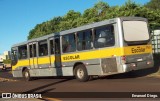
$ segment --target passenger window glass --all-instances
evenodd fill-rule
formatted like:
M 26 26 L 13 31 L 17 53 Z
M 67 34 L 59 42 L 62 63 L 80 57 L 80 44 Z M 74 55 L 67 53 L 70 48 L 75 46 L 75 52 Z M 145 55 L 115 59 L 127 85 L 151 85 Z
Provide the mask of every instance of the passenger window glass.
M 19 53 L 18 56 L 19 59 L 26 59 L 27 57 L 27 45 L 23 45 L 25 46 L 20 46 L 18 49 L 19 52 L 17 53 Z
M 32 44 L 34 45 L 29 45 L 30 58 L 38 56 L 37 55 L 36 48 L 36 44 Z
M 11 50 L 11 56 L 12 64 L 11 62 L 12 66 L 13 66 L 17 64 L 18 56 L 17 48 L 14 48 L 14 46 Z
M 73 52 L 77 49 L 76 48 L 75 35 L 76 34 L 70 34 L 62 36 L 62 47 L 63 51 L 62 49 L 63 53 L 71 52 Z
M 54 42 L 55 44 L 55 54 L 60 54 L 60 39 L 58 38 L 56 38 Z
M 37 55 L 36 48 L 36 44 L 33 44 L 33 47 L 34 57 L 38 56 Z
M 33 56 L 33 52 L 32 45 L 29 45 L 29 46 L 30 58 L 34 57 Z
M 47 40 L 39 42 L 39 56 L 47 56 L 48 55 L 48 51 Z
M 54 47 L 55 47 L 53 40 L 50 40 L 50 53 L 52 54 L 56 53 L 53 51 L 55 51 Z
M 77 50 L 81 51 L 79 50 L 86 50 L 94 48 L 93 47 L 92 33 L 92 31 L 90 30 L 85 30 L 87 31 L 78 32 L 77 35 Z
M 94 41 L 95 45 L 95 48 L 100 48 L 105 47 L 114 46 L 115 42 L 114 32 L 114 28 L 113 25 L 109 25 L 111 26 L 105 26 L 97 28 L 95 28 L 95 43 Z
M 12 49 L 12 52 L 11 57 L 12 61 L 17 61 L 17 50 Z

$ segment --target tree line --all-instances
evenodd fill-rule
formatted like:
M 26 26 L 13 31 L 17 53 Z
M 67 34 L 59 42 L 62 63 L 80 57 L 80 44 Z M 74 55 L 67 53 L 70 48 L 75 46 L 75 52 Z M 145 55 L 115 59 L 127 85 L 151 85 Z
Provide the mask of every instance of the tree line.
M 134 16 L 139 17 L 143 17 L 148 19 L 150 28 L 154 28 L 158 26 L 160 26 L 160 0 L 152 0 L 144 5 L 141 5 L 134 2 L 130 0 L 127 1 L 126 3 L 121 6 L 111 6 L 106 2 L 100 1 L 98 2 L 91 8 L 86 9 L 83 13 L 77 12 L 73 10 L 68 11 L 67 15 L 55 17 L 52 19 L 48 21 L 36 25 L 29 33 L 28 40 L 46 35 L 53 33 L 59 32 L 65 30 L 66 30 L 80 26 L 91 23 L 113 18 L 120 17 Z

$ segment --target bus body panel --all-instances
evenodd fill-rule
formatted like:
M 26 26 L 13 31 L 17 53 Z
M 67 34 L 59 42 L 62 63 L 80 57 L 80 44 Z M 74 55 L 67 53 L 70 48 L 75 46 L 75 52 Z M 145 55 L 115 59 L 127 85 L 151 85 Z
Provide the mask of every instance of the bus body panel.
M 14 77 L 23 77 L 22 70 L 16 70 L 12 71 L 13 78 Z
M 152 49 L 150 45 L 143 45 L 139 46 L 132 46 L 121 48 L 106 48 L 97 50 L 93 50 L 90 54 L 90 51 L 81 52 L 77 53 L 67 54 L 61 56 L 62 58 L 62 67 L 60 68 L 53 68 L 49 67 L 51 61 L 48 61 L 48 57 L 38 58 L 42 61 L 37 62 L 39 63 L 39 68 L 32 68 L 31 66 L 31 76 L 68 76 L 73 76 L 73 68 L 74 64 L 78 62 L 82 63 L 87 66 L 86 67 L 89 75 L 107 75 L 111 74 L 127 72 L 133 70 L 143 69 L 144 67 L 147 68 L 152 67 L 153 65 L 153 58 L 151 54 L 150 53 Z M 28 67 L 29 63 L 29 60 L 21 60 L 20 62 L 19 60 L 16 67 L 20 67 L 16 69 L 22 71 L 23 67 Z M 122 62 L 117 60 L 120 60 L 121 56 L 126 56 L 126 58 L 127 64 L 122 64 Z M 143 48 L 143 51 L 135 53 L 134 54 L 136 47 L 143 47 L 141 49 Z M 136 67 L 134 67 L 134 68 L 130 66 L 132 63 L 136 63 Z M 146 65 L 149 60 L 152 64 Z M 20 76 L 19 73 L 17 71 L 18 75 Z M 16 75 L 17 74 L 15 72 L 14 75 Z M 138 59 L 142 59 L 143 60 L 138 60 Z M 52 64 L 54 64 L 54 62 L 51 63 Z M 60 75 L 60 71 L 62 72 Z M 93 55 L 96 54 L 98 55 Z M 69 72 L 70 70 L 70 74 Z
M 46 68 L 51 66 L 51 62 L 50 64 L 51 61 L 49 56 L 44 56 L 46 57 L 40 57 L 36 60 L 38 60 L 38 64 L 39 68 Z
M 128 71 L 144 69 L 148 68 L 152 68 L 154 65 L 153 57 L 152 52 L 152 47 L 150 38 L 149 29 L 146 28 L 146 31 L 145 28 L 140 24 L 143 23 L 141 22 L 146 23 L 146 27 L 148 27 L 148 24 L 147 19 L 143 18 L 133 17 L 134 18 L 127 17 L 123 17 L 125 18 L 120 18 L 118 19 L 119 25 L 119 33 L 120 39 L 119 39 L 121 44 L 120 46 L 124 47 L 123 52 L 124 50 L 124 55 L 126 59 L 126 63 L 124 65 L 124 63 L 122 64 L 123 70 L 123 72 L 128 72 Z M 132 34 L 129 36 L 132 36 L 130 41 L 127 39 L 125 39 L 126 35 L 125 30 L 130 30 L 131 33 L 126 33 L 128 34 Z M 123 22 L 131 22 L 127 27 L 123 28 Z M 138 36 L 137 31 L 140 31 L 138 32 L 139 34 L 144 33 L 145 31 L 145 36 L 143 36 Z M 145 39 L 145 37 L 146 36 L 148 36 L 148 40 Z M 149 33 L 146 35 L 147 31 Z M 132 35 L 133 33 L 135 34 L 134 36 Z M 135 24 L 136 22 L 136 25 L 131 25 L 134 24 Z M 135 23 L 132 22 L 136 21 L 135 22 Z M 128 29 L 125 28 L 129 27 L 128 28 Z M 134 39 L 137 38 L 136 40 Z M 139 23 L 140 21 L 141 23 Z M 133 37 L 133 41 L 132 39 Z M 142 40 L 143 39 L 145 40 Z

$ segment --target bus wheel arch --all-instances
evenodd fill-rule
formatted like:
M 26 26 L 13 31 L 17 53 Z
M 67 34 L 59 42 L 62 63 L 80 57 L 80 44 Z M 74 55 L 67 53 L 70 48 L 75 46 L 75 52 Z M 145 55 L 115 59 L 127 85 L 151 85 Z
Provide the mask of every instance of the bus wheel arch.
M 81 63 L 76 63 L 74 66 L 73 72 L 74 70 L 74 75 L 78 81 L 79 80 L 81 82 L 85 82 L 89 80 L 89 77 L 86 66 L 82 63 L 80 62 Z
M 22 69 L 22 73 L 23 73 L 25 69 L 29 69 L 27 67 L 23 67 Z
M 27 81 L 31 81 L 32 78 L 31 78 L 29 70 L 27 67 L 23 67 L 22 72 L 23 78 Z
M 76 66 L 81 65 L 85 65 L 81 62 L 78 62 L 74 64 L 73 69 L 73 74 L 75 77 L 75 70 Z

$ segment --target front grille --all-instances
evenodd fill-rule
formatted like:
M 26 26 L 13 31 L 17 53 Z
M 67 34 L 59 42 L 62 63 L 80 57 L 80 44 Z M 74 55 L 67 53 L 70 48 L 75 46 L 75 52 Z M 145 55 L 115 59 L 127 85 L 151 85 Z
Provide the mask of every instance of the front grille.
M 101 64 L 103 72 L 106 73 L 117 72 L 117 65 L 116 58 L 103 58 L 105 59 L 101 59 Z

